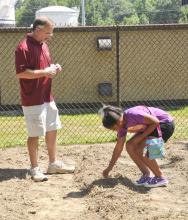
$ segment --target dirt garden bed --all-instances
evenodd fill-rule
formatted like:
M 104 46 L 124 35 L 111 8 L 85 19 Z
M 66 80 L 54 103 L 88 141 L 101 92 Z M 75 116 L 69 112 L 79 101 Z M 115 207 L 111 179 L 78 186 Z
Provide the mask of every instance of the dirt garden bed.
M 120 157 L 109 178 L 105 179 L 102 178 L 102 171 L 107 165 L 110 159 L 113 150 L 114 144 L 106 144 L 66 146 L 59 146 L 58 150 L 60 158 L 70 159 L 76 162 L 77 169 L 73 175 L 68 174 L 64 175 L 50 175 L 48 182 L 37 183 L 33 182 L 28 174 L 29 162 L 26 148 L 20 147 L 4 149 L 0 149 L 0 220 L 27 220 L 25 219 L 46 220 L 101 220 L 99 219 L 113 220 L 124 219 L 122 220 L 163 219 L 188 219 L 188 142 L 184 141 L 177 141 L 166 144 L 166 158 L 159 161 L 164 172 L 169 179 L 169 186 L 152 189 L 134 186 L 133 181 L 137 179 L 140 174 L 134 163 L 130 159 L 125 150 Z M 40 147 L 40 165 L 45 170 L 47 166 L 47 153 L 45 147 Z

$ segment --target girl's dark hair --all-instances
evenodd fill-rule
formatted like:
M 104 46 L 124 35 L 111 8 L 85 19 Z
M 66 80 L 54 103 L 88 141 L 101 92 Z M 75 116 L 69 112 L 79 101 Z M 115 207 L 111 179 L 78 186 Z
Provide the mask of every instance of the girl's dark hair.
M 109 129 L 115 125 L 121 116 L 123 112 L 121 108 L 109 105 L 105 106 L 103 106 L 101 110 L 100 108 L 100 114 L 101 112 L 103 119 L 102 117 L 102 122 L 104 127 Z

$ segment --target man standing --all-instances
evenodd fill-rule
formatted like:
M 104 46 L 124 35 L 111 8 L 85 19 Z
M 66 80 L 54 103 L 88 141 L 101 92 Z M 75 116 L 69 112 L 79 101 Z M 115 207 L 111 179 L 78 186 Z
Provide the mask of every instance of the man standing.
M 26 38 L 20 42 L 16 49 L 15 54 L 16 74 L 20 84 L 20 88 L 22 107 L 27 126 L 28 136 L 27 144 L 31 165 L 31 176 L 34 181 L 45 181 L 49 179 L 43 173 L 38 165 L 38 144 L 40 136 L 45 136 L 45 141 L 48 149 L 49 163 L 47 173 L 51 174 L 58 173 L 70 173 L 74 172 L 75 167 L 64 163 L 56 160 L 56 143 L 57 129 L 61 129 L 61 124 L 57 108 L 51 93 L 52 78 L 61 72 L 61 66 L 58 64 L 52 64 L 48 47 L 46 43 L 53 35 L 53 29 L 54 27 L 52 21 L 45 17 L 37 17 L 33 24 L 33 29 L 32 33 L 28 34 Z

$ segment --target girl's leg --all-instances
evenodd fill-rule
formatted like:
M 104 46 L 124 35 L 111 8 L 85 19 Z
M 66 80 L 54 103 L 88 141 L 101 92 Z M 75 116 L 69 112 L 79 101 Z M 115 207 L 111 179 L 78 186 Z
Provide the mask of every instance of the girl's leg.
M 138 146 L 133 144 L 131 140 L 133 139 L 129 140 L 126 144 L 126 149 L 128 153 L 131 158 L 135 163 L 140 170 L 143 174 L 143 176 L 148 176 L 150 175 L 150 171 L 144 161 L 143 158 L 139 152 L 138 154 L 137 148 L 138 150 Z
M 159 177 L 163 176 L 163 174 L 158 165 L 157 161 L 155 160 L 150 160 L 147 156 L 143 156 L 143 151 L 145 146 L 145 142 L 141 143 L 140 143 L 137 149 L 137 151 L 142 157 L 142 159 L 146 166 L 153 172 L 155 176 Z M 164 138 L 165 142 L 171 137 L 174 131 L 175 127 L 173 120 L 172 122 L 166 123 L 160 123 L 161 130 L 163 135 L 163 140 Z M 153 136 L 157 136 L 158 138 L 158 132 L 156 131 L 155 130 L 154 135 L 150 135 Z
M 144 164 L 152 171 L 155 176 L 160 177 L 163 175 L 160 169 L 156 160 L 151 160 L 146 156 L 143 155 L 143 153 L 145 145 L 145 141 L 141 143 L 140 143 L 137 148 L 137 152 L 140 156 L 141 157 Z

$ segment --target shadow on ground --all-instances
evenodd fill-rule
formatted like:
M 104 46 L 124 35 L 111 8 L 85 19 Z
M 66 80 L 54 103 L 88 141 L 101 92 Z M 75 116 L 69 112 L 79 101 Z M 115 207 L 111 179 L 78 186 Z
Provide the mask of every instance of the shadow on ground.
M 169 163 L 164 164 L 159 167 L 163 169 L 170 168 L 171 166 L 171 168 L 177 165 L 177 163 L 178 163 L 183 160 L 185 160 L 182 156 L 176 155 L 174 155 L 168 159 L 169 161 Z
M 26 179 L 26 177 L 29 172 L 29 170 L 25 169 L 11 169 L 7 168 L 1 169 L 0 167 L 0 182 L 5 181 L 16 178 L 21 179 Z
M 151 188 L 146 188 L 142 186 L 135 186 L 132 182 L 131 180 L 126 177 L 122 177 L 122 176 L 117 178 L 113 178 L 99 179 L 94 181 L 90 184 L 81 189 L 80 191 L 76 192 L 71 192 L 66 195 L 65 198 L 80 198 L 85 196 L 90 193 L 93 187 L 96 186 L 102 187 L 105 188 L 114 188 L 117 184 L 121 184 L 133 191 L 143 194 L 147 193 L 150 189 Z
M 179 144 L 182 148 L 182 146 L 188 149 L 188 143 L 184 141 L 174 141 L 175 144 Z

